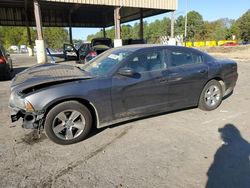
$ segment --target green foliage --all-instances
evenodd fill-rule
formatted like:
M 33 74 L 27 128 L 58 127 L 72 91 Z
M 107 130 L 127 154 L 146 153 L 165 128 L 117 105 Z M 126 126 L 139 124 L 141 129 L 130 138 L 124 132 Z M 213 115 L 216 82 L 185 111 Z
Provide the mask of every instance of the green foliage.
M 149 24 L 146 22 L 144 22 L 144 38 L 150 43 L 154 43 L 159 42 L 159 37 L 162 36 L 170 35 L 170 22 L 171 22 L 169 18 L 165 18 L 162 20 L 156 20 L 156 21 Z M 121 26 L 121 35 L 123 39 L 138 39 L 139 37 L 140 24 L 136 23 L 133 26 L 129 25 L 125 25 L 125 24 Z M 113 39 L 115 38 L 115 32 L 114 27 L 111 28 L 106 30 L 106 37 Z M 87 40 L 89 41 L 94 38 L 103 37 L 103 31 L 101 30 L 95 34 L 89 35 L 88 34 Z
M 3 27 L 4 26 L 0 27 L 0 42 L 7 48 L 8 48 L 12 45 L 29 45 L 28 36 L 26 27 L 19 27 L 7 26 Z M 66 29 L 62 28 L 44 28 L 43 31 L 45 40 L 48 46 L 48 47 L 57 49 L 62 48 L 64 42 L 68 41 L 68 33 Z M 35 45 L 36 34 L 36 30 L 34 28 L 30 28 L 31 35 L 32 45 Z
M 228 30 L 228 35 L 231 35 L 229 36 L 235 35 L 238 40 L 240 37 L 240 32 L 239 25 L 237 21 L 234 21 L 231 26 Z
M 203 19 L 202 17 L 199 13 L 195 11 L 191 11 L 190 13 L 189 11 L 187 18 L 188 18 L 187 27 L 187 39 L 190 40 L 199 40 L 201 35 L 199 34 L 201 34 L 201 30 L 204 22 L 203 23 Z
M 209 22 L 205 21 L 201 28 L 199 40 L 222 40 L 226 39 L 226 38 L 228 31 L 228 30 L 222 19 L 211 22 Z
M 28 45 L 27 28 L 25 27 L 17 27 L 9 26 L 3 27 L 4 26 L 0 27 L 0 39 L 2 44 L 7 48 L 11 46 L 12 45 Z M 30 28 L 31 33 L 31 37 L 33 41 L 35 40 L 35 36 L 36 36 L 34 29 Z
M 66 29 L 57 27 L 48 27 L 43 29 L 44 38 L 46 42 L 46 43 L 49 48 L 58 49 L 62 48 L 63 44 L 64 43 L 68 41 L 68 31 Z
M 185 29 L 185 17 L 183 16 L 179 16 L 175 21 L 175 35 L 184 35 Z
M 250 8 L 246 13 L 241 16 L 236 22 L 235 28 L 234 29 L 239 32 L 240 37 L 243 41 L 250 42 Z
M 203 21 L 202 15 L 195 11 L 188 12 L 187 35 L 187 40 L 194 41 L 205 40 L 219 40 L 232 39 L 232 35 L 236 35 L 236 39 L 240 40 L 241 39 L 245 41 L 250 41 L 250 9 L 240 18 L 237 21 L 226 18 L 219 19 L 211 22 Z M 162 20 L 156 20 L 150 23 L 144 22 L 144 38 L 150 43 L 158 43 L 161 36 L 170 36 L 170 31 L 171 21 L 169 18 L 165 18 Z M 136 23 L 132 26 L 128 25 L 124 25 L 121 27 L 122 33 L 122 38 L 125 39 L 129 38 L 136 39 L 140 38 L 138 34 L 140 26 Z M 179 16 L 175 21 L 175 35 L 184 35 L 185 25 L 185 16 Z M 107 37 L 114 39 L 114 28 L 106 30 Z M 100 31 L 95 34 L 88 36 L 88 40 L 97 37 L 103 37 L 102 31 Z

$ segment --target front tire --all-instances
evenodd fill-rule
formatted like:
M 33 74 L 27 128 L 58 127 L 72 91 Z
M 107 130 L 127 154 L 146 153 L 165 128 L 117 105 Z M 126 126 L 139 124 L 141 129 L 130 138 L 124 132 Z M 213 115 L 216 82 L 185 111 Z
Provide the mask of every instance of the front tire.
M 76 101 L 67 101 L 59 104 L 52 108 L 48 113 L 46 117 L 44 127 L 46 135 L 54 142 L 58 144 L 63 145 L 73 144 L 78 142 L 81 141 L 86 138 L 90 131 L 92 126 L 92 117 L 90 112 L 87 107 Z
M 223 96 L 222 87 L 220 83 L 216 80 L 211 80 L 204 87 L 199 100 L 199 105 L 197 106 L 201 109 L 206 111 L 210 111 L 215 109 L 221 104 Z

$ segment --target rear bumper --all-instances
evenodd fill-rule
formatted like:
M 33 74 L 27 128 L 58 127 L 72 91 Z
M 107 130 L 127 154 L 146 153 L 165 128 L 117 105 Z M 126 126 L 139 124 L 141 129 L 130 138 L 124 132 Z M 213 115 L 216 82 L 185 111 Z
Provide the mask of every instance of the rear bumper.
M 8 67 L 8 64 L 0 64 L 0 73 L 1 75 L 6 73 L 8 69 L 9 65 Z
M 233 91 L 236 85 L 236 83 L 238 79 L 238 74 L 237 72 L 229 76 L 225 79 L 225 88 L 224 97 L 230 95 Z

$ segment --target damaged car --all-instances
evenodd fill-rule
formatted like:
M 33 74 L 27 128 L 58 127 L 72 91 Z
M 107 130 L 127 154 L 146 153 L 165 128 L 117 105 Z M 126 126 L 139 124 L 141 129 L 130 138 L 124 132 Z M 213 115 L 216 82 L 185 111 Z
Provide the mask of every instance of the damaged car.
M 124 121 L 189 107 L 194 107 L 198 106 L 200 109 L 209 111 L 215 109 L 221 104 L 223 97 L 231 94 L 236 84 L 238 76 L 236 62 L 229 60 L 219 60 L 207 54 L 195 49 L 183 47 L 158 45 L 132 45 L 111 49 L 103 53 L 80 68 L 68 65 L 56 64 L 45 64 L 32 67 L 18 74 L 12 81 L 9 105 L 12 110 L 11 118 L 13 122 L 21 118 L 23 128 L 34 129 L 44 129 L 47 136 L 56 143 L 64 145 L 79 142 L 87 137 L 92 128 L 96 127 L 99 128 Z

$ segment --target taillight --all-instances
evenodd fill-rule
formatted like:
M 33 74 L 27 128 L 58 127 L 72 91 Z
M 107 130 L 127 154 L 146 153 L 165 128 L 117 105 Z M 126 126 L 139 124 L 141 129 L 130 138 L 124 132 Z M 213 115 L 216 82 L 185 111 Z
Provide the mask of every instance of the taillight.
M 4 56 L 0 56 L 0 64 L 6 64 L 6 60 Z
M 95 51 L 93 51 L 89 53 L 88 56 L 94 57 L 98 55 L 97 54 Z

